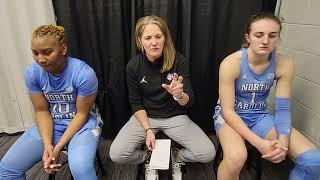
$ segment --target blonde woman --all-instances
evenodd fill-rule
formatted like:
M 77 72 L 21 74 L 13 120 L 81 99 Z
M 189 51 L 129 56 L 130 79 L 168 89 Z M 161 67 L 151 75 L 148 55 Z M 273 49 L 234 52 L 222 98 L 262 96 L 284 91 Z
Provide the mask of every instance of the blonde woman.
M 138 164 L 148 161 L 148 152 L 139 149 L 144 142 L 150 151 L 155 147 L 155 134 L 160 131 L 164 133 L 173 140 L 182 145 L 183 149 L 172 151 L 172 159 L 173 179 L 181 179 L 182 175 L 181 170 L 181 165 L 185 162 L 201 162 L 205 163 L 214 159 L 215 151 L 213 144 L 204 132 L 193 122 L 189 118 L 186 114 L 187 110 L 192 104 L 194 98 L 190 80 L 189 69 L 189 65 L 183 56 L 176 52 L 171 38 L 170 33 L 165 21 L 159 17 L 155 16 L 147 16 L 139 19 L 136 25 L 135 34 L 137 46 L 142 53 L 132 58 L 129 62 L 126 69 L 127 81 L 129 92 L 129 101 L 131 105 L 133 115 L 119 133 L 111 146 L 110 152 L 110 156 L 113 161 L 119 163 L 127 163 Z M 146 163 L 146 179 L 158 179 L 157 172 L 149 169 L 148 163 Z

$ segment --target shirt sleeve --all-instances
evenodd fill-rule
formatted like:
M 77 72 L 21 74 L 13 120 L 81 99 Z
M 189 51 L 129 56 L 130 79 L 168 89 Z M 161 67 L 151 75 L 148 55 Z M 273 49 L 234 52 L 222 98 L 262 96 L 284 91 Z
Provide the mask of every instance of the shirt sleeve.
M 76 82 L 78 90 L 78 96 L 88 96 L 97 93 L 98 89 L 98 80 L 94 71 L 89 65 L 85 64 L 81 69 L 77 77 L 77 81 Z
M 36 79 L 37 70 L 33 64 L 30 64 L 26 69 L 24 76 L 25 84 L 29 92 L 30 93 L 34 94 L 38 93 L 42 93 L 42 91 L 39 85 L 39 81 L 38 83 Z
M 189 98 L 189 100 L 187 104 L 186 103 L 186 107 L 190 107 L 193 104 L 194 100 L 194 95 L 191 83 L 190 75 L 189 70 L 189 64 L 187 60 L 180 54 L 178 54 L 176 55 L 177 65 L 176 72 L 178 75 L 183 77 L 183 82 L 182 80 L 184 93 L 188 94 Z
M 128 89 L 128 95 L 129 101 L 131 108 L 133 114 L 138 111 L 144 109 L 143 105 L 142 96 L 141 90 L 140 90 L 137 78 L 136 72 L 138 68 L 138 66 L 137 68 L 133 62 L 132 64 L 132 60 L 130 60 L 126 68 L 126 77 Z M 137 61 L 139 60 L 134 59 Z

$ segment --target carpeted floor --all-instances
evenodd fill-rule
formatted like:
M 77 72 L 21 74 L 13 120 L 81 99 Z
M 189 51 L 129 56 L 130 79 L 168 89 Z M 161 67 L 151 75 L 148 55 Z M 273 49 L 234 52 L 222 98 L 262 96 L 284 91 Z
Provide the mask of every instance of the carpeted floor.
M 109 157 L 109 150 L 112 140 L 104 139 L 102 138 L 99 148 L 100 158 L 101 156 L 105 172 L 104 176 L 101 175 L 101 171 L 98 171 L 99 179 L 114 180 L 133 180 L 144 179 L 142 165 L 119 165 L 112 162 Z M 216 175 L 213 166 L 213 162 L 205 164 L 199 163 L 187 163 L 184 169 L 184 173 L 183 180 L 216 180 Z M 283 180 L 287 179 L 289 172 L 293 165 L 293 163 L 289 160 L 279 164 L 274 164 L 264 161 L 262 163 L 262 180 Z M 4 155 L 5 153 L 16 140 L 20 135 L 19 133 L 12 135 L 2 133 L 0 136 L 0 160 Z M 41 162 L 32 167 L 27 173 L 27 180 L 41 180 L 48 179 L 48 175 L 43 171 Z M 241 173 L 241 179 L 246 180 L 256 179 L 256 171 L 255 169 L 256 163 L 252 162 L 253 165 L 250 165 L 250 167 L 245 167 Z M 62 180 L 71 179 L 68 167 L 68 165 L 64 165 L 61 169 L 56 176 L 56 180 Z M 160 180 L 170 179 L 170 171 L 159 171 L 160 176 Z M 61 159 L 62 163 L 66 160 L 66 156 L 62 154 Z M 217 138 L 210 137 L 215 143 Z

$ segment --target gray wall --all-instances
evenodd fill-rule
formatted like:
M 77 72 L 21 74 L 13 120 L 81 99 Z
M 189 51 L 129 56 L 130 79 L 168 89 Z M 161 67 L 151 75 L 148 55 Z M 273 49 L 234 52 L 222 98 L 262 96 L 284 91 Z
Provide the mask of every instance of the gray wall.
M 319 12 L 320 4 L 320 0 L 279 0 L 278 5 L 278 15 L 284 19 L 280 46 L 278 50 L 283 54 L 287 54 L 293 57 L 296 69 L 296 75 L 293 87 L 292 108 L 293 125 L 312 140 L 320 148 L 320 10 Z
M 0 0 L 0 20 L 1 24 L 0 33 L 0 111 L 0 133 L 3 132 L 11 133 L 24 130 L 29 127 L 34 123 L 34 115 L 33 108 L 29 99 L 28 92 L 24 84 L 24 74 L 26 66 L 33 61 L 30 44 L 31 44 L 31 35 L 34 28 L 42 24 L 55 24 L 55 19 L 53 7 L 51 0 Z

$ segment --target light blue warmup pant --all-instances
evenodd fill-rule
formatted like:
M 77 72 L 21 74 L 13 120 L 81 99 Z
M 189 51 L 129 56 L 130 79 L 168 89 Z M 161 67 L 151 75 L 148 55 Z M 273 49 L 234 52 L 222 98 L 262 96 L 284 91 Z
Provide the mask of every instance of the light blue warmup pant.
M 43 144 L 37 128 L 35 125 L 26 131 L 12 146 L 1 160 L 0 165 L 0 180 L 22 180 L 26 179 L 25 172 L 37 163 L 42 160 L 43 152 Z M 88 129 L 73 136 L 68 145 L 68 162 L 72 175 L 75 180 L 96 180 L 97 178 L 94 166 L 94 163 L 99 136 L 95 135 L 90 129 Z M 53 143 L 56 144 L 60 137 L 53 139 Z

